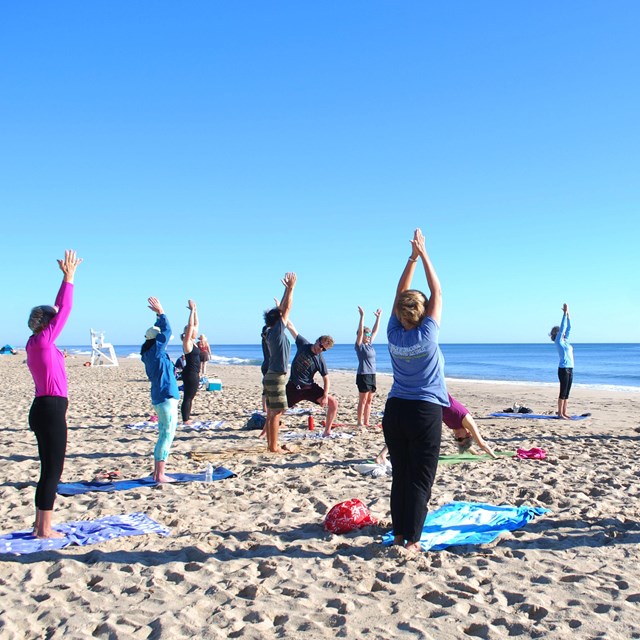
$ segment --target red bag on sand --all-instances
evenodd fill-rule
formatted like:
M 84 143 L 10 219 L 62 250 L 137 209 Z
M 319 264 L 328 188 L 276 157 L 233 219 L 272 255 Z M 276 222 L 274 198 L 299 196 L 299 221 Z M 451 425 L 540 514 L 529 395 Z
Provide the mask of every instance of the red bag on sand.
M 352 499 L 337 504 L 330 509 L 325 519 L 324 528 L 331 533 L 342 534 L 369 525 L 376 524 L 377 520 L 372 517 L 367 507 L 358 499 Z

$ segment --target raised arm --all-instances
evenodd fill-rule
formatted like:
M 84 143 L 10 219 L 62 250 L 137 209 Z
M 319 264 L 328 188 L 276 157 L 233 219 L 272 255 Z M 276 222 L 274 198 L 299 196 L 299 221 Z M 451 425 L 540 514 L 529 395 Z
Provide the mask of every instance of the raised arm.
M 373 342 L 377 334 L 379 327 L 380 319 L 382 311 L 381 309 L 377 309 L 374 313 L 374 314 L 376 318 L 374 325 L 372 329 L 371 340 L 371 342 Z
M 286 324 L 286 328 L 288 329 L 292 336 L 295 342 L 296 338 L 297 340 L 298 333 L 295 327 L 292 322 L 289 319 Z
M 293 297 L 293 292 L 297 278 L 295 272 L 287 272 L 281 282 L 284 284 L 285 289 L 282 300 L 279 306 L 281 313 L 282 320 L 286 325 L 291 308 Z
M 185 354 L 190 353 L 193 349 L 193 342 L 192 338 L 194 329 L 197 330 L 197 308 L 196 303 L 192 300 L 188 300 L 189 316 L 183 339 L 183 349 Z
M 558 333 L 556 336 L 555 342 L 559 342 L 564 339 L 568 339 L 569 337 L 571 327 L 568 304 L 567 306 L 566 302 L 563 306 L 563 315 Z
M 419 256 L 415 242 L 416 234 L 421 230 L 417 229 L 414 233 L 414 240 L 411 241 L 412 249 L 410 257 L 407 262 L 402 273 L 397 287 L 396 294 L 393 305 L 393 312 L 397 317 L 397 302 L 399 295 L 410 288 L 414 273 L 417 261 Z
M 420 229 L 416 229 L 412 246 L 415 246 L 417 253 L 421 259 L 424 269 L 430 294 L 429 302 L 427 306 L 427 315 L 434 319 L 440 325 L 442 306 L 442 294 L 440 282 L 436 272 L 430 260 L 426 250 L 424 237 Z
M 160 328 L 161 332 L 156 338 L 157 343 L 166 347 L 171 337 L 171 328 L 168 319 L 165 314 L 162 306 L 159 300 L 154 297 L 148 297 L 148 307 L 157 314 L 156 325 Z
M 364 310 L 358 305 L 359 318 L 359 322 L 357 332 L 356 344 L 359 348 L 362 344 L 364 336 Z
M 75 250 L 65 250 L 65 255 L 63 259 L 57 260 L 59 268 L 63 273 L 63 278 L 61 286 L 56 297 L 55 304 L 57 312 L 48 325 L 42 332 L 42 336 L 47 340 L 54 341 L 61 333 L 70 315 L 73 302 L 73 287 L 68 285 L 73 285 L 75 272 L 77 267 L 83 260 L 77 257 Z

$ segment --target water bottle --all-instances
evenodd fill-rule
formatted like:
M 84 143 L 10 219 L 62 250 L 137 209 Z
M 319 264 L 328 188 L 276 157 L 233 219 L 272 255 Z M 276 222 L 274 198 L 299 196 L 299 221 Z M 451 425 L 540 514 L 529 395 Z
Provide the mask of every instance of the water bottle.
M 205 474 L 205 482 L 212 482 L 213 480 L 213 467 L 211 463 L 209 462 L 206 467 Z
M 315 427 L 314 423 L 314 419 L 313 416 L 310 415 L 308 418 L 308 429 L 312 431 Z

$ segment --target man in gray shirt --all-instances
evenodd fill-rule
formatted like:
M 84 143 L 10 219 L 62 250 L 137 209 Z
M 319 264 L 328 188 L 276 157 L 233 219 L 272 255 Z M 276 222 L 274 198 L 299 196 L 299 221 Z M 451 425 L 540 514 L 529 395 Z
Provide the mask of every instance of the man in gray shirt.
M 292 272 L 287 272 L 282 281 L 285 287 L 281 303 L 264 314 L 266 329 L 265 339 L 269 354 L 269 365 L 263 379 L 263 387 L 266 398 L 267 410 L 266 431 L 268 452 L 281 453 L 286 452 L 286 447 L 279 447 L 278 440 L 280 419 L 287 407 L 287 399 L 285 390 L 290 349 L 290 344 L 285 330 L 292 304 L 293 292 L 296 282 L 296 274 Z

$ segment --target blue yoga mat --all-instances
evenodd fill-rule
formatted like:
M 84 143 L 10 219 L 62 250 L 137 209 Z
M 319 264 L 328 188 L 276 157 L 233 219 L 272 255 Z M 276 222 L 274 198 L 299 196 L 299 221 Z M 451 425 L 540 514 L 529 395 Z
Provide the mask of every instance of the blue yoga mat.
M 420 542 L 423 551 L 444 549 L 454 545 L 463 545 L 484 544 L 492 541 L 504 532 L 521 528 L 535 517 L 547 513 L 547 509 L 540 507 L 514 506 L 497 506 L 483 503 L 461 502 L 452 502 L 427 515 Z M 393 543 L 393 531 L 383 535 L 382 543 L 387 546 Z
M 109 492 L 127 490 L 144 487 L 153 487 L 159 484 L 150 476 L 143 478 L 110 482 L 94 481 L 87 481 L 72 483 L 59 483 L 57 491 L 59 495 L 68 496 L 78 495 L 86 493 L 98 491 L 103 492 Z M 204 482 L 205 478 L 205 472 L 195 474 L 177 473 L 166 474 L 178 482 Z M 237 475 L 228 469 L 223 467 L 219 467 L 213 470 L 213 481 L 222 480 Z
M 142 513 L 134 513 L 126 515 L 109 516 L 93 521 L 79 521 L 54 525 L 55 530 L 65 534 L 65 538 L 41 539 L 34 537 L 31 530 L 20 531 L 0 536 L 0 553 L 6 553 L 20 555 L 33 553 L 41 551 L 62 549 L 71 545 L 84 546 L 120 537 L 143 535 L 153 533 L 165 536 L 170 535 L 170 530 Z
M 556 415 L 533 414 L 533 413 L 528 414 L 513 412 L 498 412 L 489 414 L 491 417 L 508 418 L 535 419 L 548 419 L 559 420 L 560 418 Z M 570 420 L 582 420 L 591 416 L 591 413 L 586 413 L 579 416 L 571 416 Z

